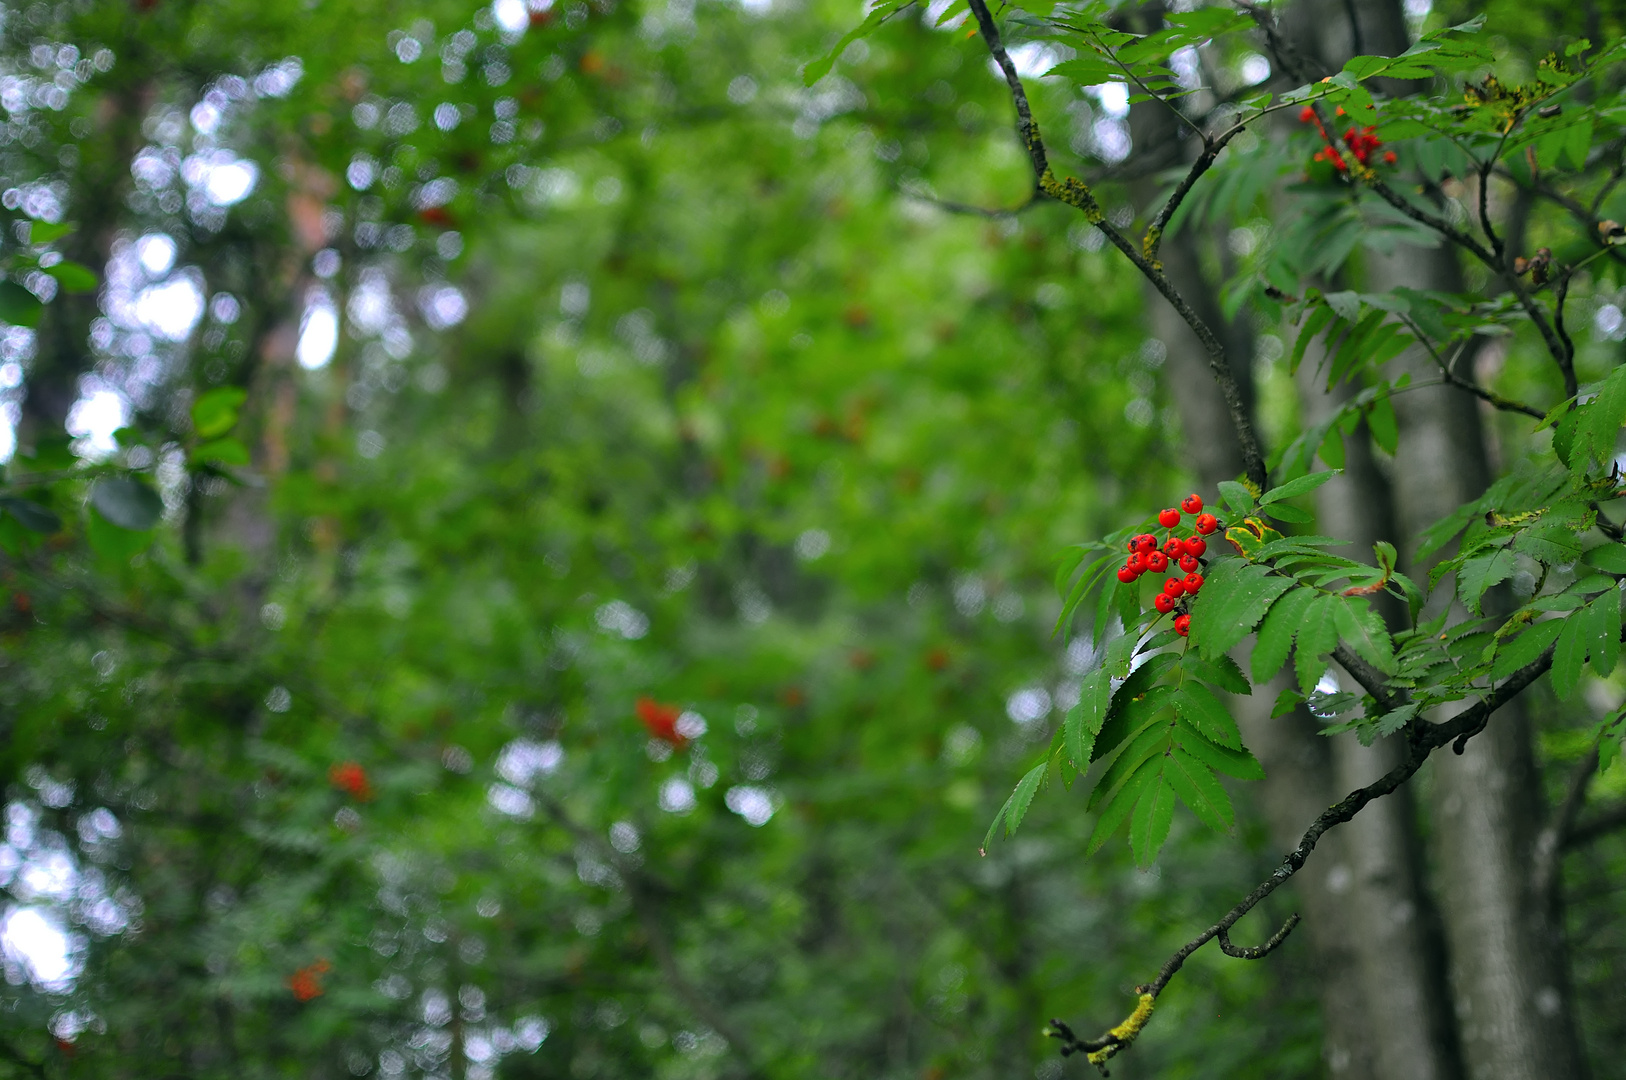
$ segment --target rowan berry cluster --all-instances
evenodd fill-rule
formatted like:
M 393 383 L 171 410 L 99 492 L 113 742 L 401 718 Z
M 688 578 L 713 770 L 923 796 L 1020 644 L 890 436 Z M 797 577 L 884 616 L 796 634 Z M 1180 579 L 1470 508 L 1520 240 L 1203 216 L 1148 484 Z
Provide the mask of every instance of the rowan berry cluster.
M 1345 133 L 1342 140 L 1347 150 L 1340 151 L 1314 108 L 1307 105 L 1300 113 L 1301 122 L 1314 123 L 1325 144 L 1314 156 L 1312 160 L 1329 162 L 1337 172 L 1348 171 L 1348 163 L 1343 154 L 1348 153 L 1363 167 L 1371 167 L 1383 143 L 1375 134 L 1375 127 L 1358 128 L 1352 125 Z M 1392 165 L 1399 159 L 1393 150 L 1383 152 L 1381 159 L 1384 163 Z M 1344 110 L 1340 107 L 1337 111 L 1339 116 L 1344 116 Z
M 365 769 L 354 761 L 332 765 L 329 771 L 330 781 L 334 787 L 346 792 L 357 801 L 369 801 L 374 795 Z
M 1153 605 L 1160 614 L 1175 612 L 1174 629 L 1183 637 L 1189 633 L 1190 615 L 1186 609 L 1186 597 L 1197 595 L 1204 581 L 1201 571 L 1207 547 L 1205 536 L 1216 531 L 1220 525 L 1215 516 L 1203 511 L 1203 502 L 1199 495 L 1191 494 L 1182 501 L 1180 509 L 1168 508 L 1159 512 L 1158 519 L 1160 526 L 1171 531 L 1160 544 L 1158 537 L 1152 533 L 1139 534 L 1128 541 L 1129 556 L 1126 564 L 1117 571 L 1118 580 L 1126 584 L 1133 583 L 1144 573 L 1163 574 L 1176 567 L 1185 574 L 1167 577 Z M 1192 518 L 1196 535 L 1181 537 L 1173 534 L 1182 522 L 1182 511 Z

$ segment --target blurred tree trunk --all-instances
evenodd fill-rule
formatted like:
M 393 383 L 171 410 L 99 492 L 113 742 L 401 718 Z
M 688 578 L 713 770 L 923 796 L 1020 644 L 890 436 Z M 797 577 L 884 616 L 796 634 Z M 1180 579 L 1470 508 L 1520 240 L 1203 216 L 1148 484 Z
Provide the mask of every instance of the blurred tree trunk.
M 1450 948 L 1450 969 L 1463 1053 L 1470 1077 L 1581 1076 L 1582 1064 L 1565 1000 L 1561 933 L 1532 883 L 1533 845 L 1543 806 L 1526 717 L 1518 701 L 1501 710 L 1461 757 L 1435 757 L 1434 830 L 1438 893 Z M 1394 493 L 1401 537 L 1413 537 L 1440 516 L 1440 508 L 1474 499 L 1490 483 L 1489 469 L 1476 403 L 1452 389 L 1410 389 L 1394 399 L 1401 437 L 1394 470 Z M 1283 26 L 1302 53 L 1325 72 L 1339 69 L 1351 54 L 1398 54 L 1410 45 L 1404 15 L 1395 0 L 1308 0 L 1290 9 Z M 1366 287 L 1379 292 L 1403 285 L 1426 290 L 1459 291 L 1463 286 L 1454 250 L 1442 246 L 1431 250 L 1403 249 L 1389 255 L 1365 251 Z M 1402 359 L 1418 382 L 1438 379 L 1420 349 Z M 1378 503 L 1352 516 L 1370 522 Z M 1415 575 L 1421 571 L 1404 543 L 1401 548 Z
M 1371 805 L 1341 830 L 1349 856 L 1352 894 L 1350 929 L 1363 944 L 1358 972 L 1372 1030 L 1383 1033 L 1373 1050 L 1382 1077 L 1434 1080 L 1461 1076 L 1460 1054 L 1448 1004 L 1444 949 L 1436 914 L 1423 883 L 1422 854 L 1412 790 L 1409 785 Z M 1374 542 L 1396 540 L 1389 485 L 1377 466 L 1364 423 L 1346 442 L 1343 473 L 1316 491 L 1318 526 L 1323 533 L 1349 540 L 1351 558 L 1370 559 Z M 1405 749 L 1394 737 L 1364 747 L 1351 733 L 1329 740 L 1336 784 L 1341 793 L 1369 784 L 1398 764 Z M 1326 421 L 1352 395 L 1347 387 L 1328 393 L 1318 367 L 1318 348 L 1310 349 L 1296 376 L 1306 428 Z M 1397 604 L 1378 604 L 1391 628 L 1405 625 Z M 1345 689 L 1356 685 L 1345 675 Z
M 1469 742 L 1463 755 L 1438 754 L 1433 762 L 1436 883 L 1450 944 L 1452 980 L 1468 1074 L 1475 1078 L 1528 1078 L 1585 1074 L 1567 999 L 1563 935 L 1534 880 L 1534 841 L 1546 811 L 1522 698 L 1501 709 L 1484 732 Z M 1441 508 L 1476 498 L 1491 481 L 1477 404 L 1465 395 L 1442 386 L 1399 394 L 1394 400 L 1401 433 L 1394 477 L 1403 536 L 1413 537 L 1439 517 Z M 1379 290 L 1397 286 L 1452 291 L 1462 288 L 1454 252 L 1443 247 L 1432 251 L 1405 250 L 1388 257 L 1369 255 L 1368 283 Z M 1419 349 L 1400 358 L 1417 381 L 1431 380 L 1437 374 Z M 1408 546 L 1402 551 L 1414 575 L 1426 572 Z

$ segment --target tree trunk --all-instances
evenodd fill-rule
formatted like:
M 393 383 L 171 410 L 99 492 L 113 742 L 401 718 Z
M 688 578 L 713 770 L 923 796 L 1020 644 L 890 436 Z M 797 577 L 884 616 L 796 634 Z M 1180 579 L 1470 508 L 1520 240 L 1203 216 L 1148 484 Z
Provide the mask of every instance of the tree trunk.
M 1533 845 L 1544 810 L 1528 721 L 1520 699 L 1500 710 L 1460 756 L 1440 753 L 1433 760 L 1436 882 L 1451 951 L 1451 974 L 1465 1060 L 1473 1080 L 1520 1080 L 1585 1074 L 1567 999 L 1561 929 L 1532 881 Z M 1477 404 L 1465 395 L 1447 387 L 1428 387 L 1396 395 L 1394 402 L 1401 433 L 1394 480 L 1403 536 L 1413 537 L 1451 508 L 1480 495 L 1490 478 Z M 1432 250 L 1407 249 L 1386 257 L 1368 252 L 1368 286 L 1377 290 L 1396 287 L 1456 291 L 1462 287 L 1454 252 L 1443 247 Z M 1431 364 L 1419 349 L 1399 359 L 1417 382 L 1432 379 Z M 1415 576 L 1425 573 L 1410 549 L 1402 551 Z
M 1453 1080 L 1461 1075 L 1460 1056 L 1446 990 L 1444 949 L 1437 917 L 1423 885 L 1422 860 L 1412 788 L 1408 785 L 1368 806 L 1340 830 L 1350 858 L 1351 929 L 1361 943 L 1358 972 L 1369 1022 L 1381 1035 L 1373 1049 L 1380 1076 L 1400 1080 Z M 1364 424 L 1346 442 L 1344 472 L 1316 491 L 1318 526 L 1324 534 L 1349 539 L 1353 558 L 1369 559 L 1375 541 L 1396 539 L 1389 486 L 1377 466 Z M 1405 750 L 1392 736 L 1366 748 L 1350 733 L 1331 739 L 1332 772 L 1341 793 L 1369 784 L 1398 764 Z M 1317 348 L 1311 348 L 1296 376 L 1307 427 L 1327 421 L 1351 395 L 1345 386 L 1329 394 L 1317 369 Z M 1378 603 L 1391 627 L 1403 625 L 1398 605 Z M 1348 689 L 1355 684 L 1346 674 L 1342 683 Z

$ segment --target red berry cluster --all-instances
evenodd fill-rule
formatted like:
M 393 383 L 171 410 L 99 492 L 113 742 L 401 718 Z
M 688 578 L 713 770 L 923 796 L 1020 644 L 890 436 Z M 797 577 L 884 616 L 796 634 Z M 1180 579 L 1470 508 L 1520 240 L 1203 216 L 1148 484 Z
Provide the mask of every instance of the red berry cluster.
M 668 743 L 679 750 L 683 749 L 689 740 L 676 728 L 683 710 L 677 706 L 660 703 L 647 696 L 636 699 L 635 707 L 636 715 L 653 737 Z
M 330 781 L 334 787 L 344 791 L 358 801 L 369 801 L 374 795 L 364 768 L 355 762 L 345 762 L 331 766 L 329 771 Z
M 324 989 L 321 983 L 321 976 L 331 970 L 329 962 L 323 958 L 294 972 L 284 981 L 299 1002 L 306 1002 L 323 995 Z
M 1369 126 L 1362 128 L 1352 126 L 1344 133 L 1343 140 L 1349 154 L 1355 158 L 1361 166 L 1370 166 L 1383 143 L 1374 135 L 1375 127 Z M 1338 172 L 1348 171 L 1348 164 L 1313 107 L 1307 105 L 1300 113 L 1301 122 L 1314 123 L 1325 144 L 1314 156 L 1313 161 L 1329 161 Z M 1384 163 L 1394 165 L 1398 159 L 1394 151 L 1385 151 L 1380 158 Z M 1344 115 L 1344 109 L 1338 108 L 1338 115 Z
M 1118 580 L 1126 584 L 1134 582 L 1144 573 L 1164 574 L 1174 564 L 1185 576 L 1169 576 L 1153 602 L 1158 613 L 1165 614 L 1180 609 L 1174 620 L 1174 628 L 1182 637 L 1189 633 L 1190 615 L 1184 609 L 1184 596 L 1197 594 L 1205 581 L 1200 571 L 1207 546 L 1203 536 L 1213 533 L 1220 526 L 1214 515 L 1203 512 L 1203 501 L 1196 493 L 1182 500 L 1181 509 L 1167 508 L 1158 513 L 1158 521 L 1163 528 L 1173 530 L 1181 524 L 1182 512 L 1193 517 L 1197 535 L 1181 538 L 1170 533 L 1160 546 L 1157 536 L 1149 533 L 1137 535 L 1128 542 L 1129 558 L 1117 573 Z

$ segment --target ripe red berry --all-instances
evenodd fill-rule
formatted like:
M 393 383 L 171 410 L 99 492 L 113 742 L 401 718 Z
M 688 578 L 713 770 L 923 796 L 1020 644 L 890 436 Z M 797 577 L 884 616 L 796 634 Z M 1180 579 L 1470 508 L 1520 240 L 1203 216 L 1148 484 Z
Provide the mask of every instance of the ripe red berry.
M 1157 545 L 1155 537 L 1150 534 L 1141 534 L 1135 538 L 1137 550 L 1144 554 L 1148 554 L 1156 549 Z
M 1184 552 L 1184 544 L 1183 540 L 1171 536 L 1162 546 L 1162 552 L 1172 560 L 1177 560 Z
M 1185 552 L 1189 556 L 1195 558 L 1200 558 L 1206 553 L 1206 541 L 1199 537 L 1188 538 L 1184 543 Z
M 1169 577 L 1165 582 L 1163 588 L 1163 592 L 1171 597 L 1178 597 L 1186 591 L 1186 587 L 1184 582 L 1181 578 L 1175 577 Z
M 1183 580 L 1183 587 L 1185 591 L 1191 594 L 1197 594 L 1204 582 L 1203 576 L 1194 572 L 1188 574 Z
M 1182 500 L 1181 508 L 1185 513 L 1193 515 L 1200 513 L 1203 508 L 1203 501 L 1198 494 L 1192 493 Z
M 1383 159 L 1386 163 L 1392 165 L 1396 163 L 1398 159 L 1396 153 L 1392 151 L 1389 151 L 1384 154 Z
M 1137 551 L 1139 546 L 1139 536 L 1130 539 L 1127 543 L 1127 549 L 1131 554 Z
M 1145 557 L 1138 552 L 1130 555 L 1127 561 L 1126 566 L 1133 574 L 1138 575 L 1144 572 L 1147 568 Z
M 1178 562 L 1179 568 L 1183 571 L 1190 573 L 1197 571 L 1201 565 L 1199 561 L 1196 557 L 1186 554 L 1181 557 Z
M 1160 551 L 1154 551 L 1145 556 L 1147 570 L 1156 573 L 1162 573 L 1168 568 L 1169 560 L 1167 556 Z
M 1177 633 L 1181 636 L 1188 636 L 1191 617 L 1188 613 L 1175 616 L 1174 627 Z
M 1126 584 L 1131 583 L 1137 579 L 1138 575 L 1132 566 L 1127 565 L 1120 568 L 1117 574 L 1118 580 Z
M 1198 531 L 1203 534 L 1212 534 L 1218 527 L 1218 520 L 1211 514 L 1205 513 L 1198 516 L 1195 524 Z
M 1179 524 L 1180 520 L 1180 512 L 1173 508 L 1168 508 L 1161 511 L 1158 516 L 1158 520 L 1161 525 L 1166 528 L 1172 528 Z
M 1154 607 L 1159 613 L 1166 614 L 1173 610 L 1177 603 L 1175 598 L 1165 593 L 1159 593 L 1154 600 Z
M 1307 104 L 1300 112 L 1299 117 L 1300 121 L 1307 123 L 1313 121 L 1316 116 L 1314 108 Z

